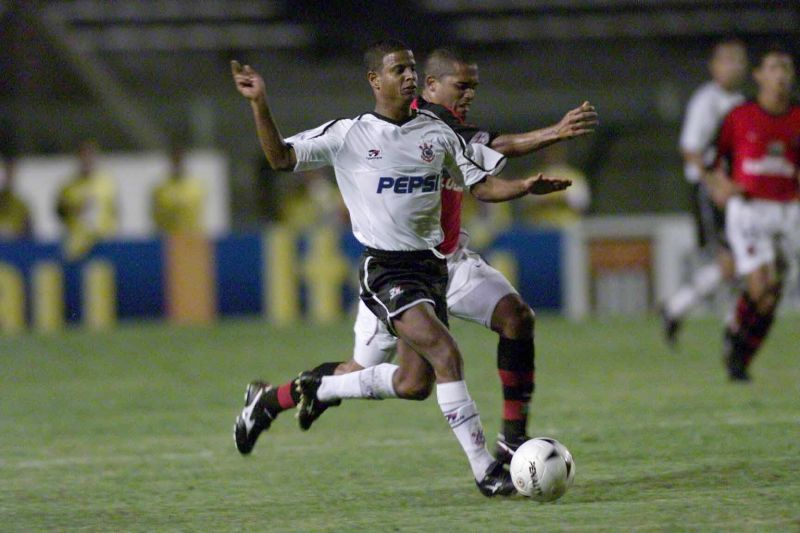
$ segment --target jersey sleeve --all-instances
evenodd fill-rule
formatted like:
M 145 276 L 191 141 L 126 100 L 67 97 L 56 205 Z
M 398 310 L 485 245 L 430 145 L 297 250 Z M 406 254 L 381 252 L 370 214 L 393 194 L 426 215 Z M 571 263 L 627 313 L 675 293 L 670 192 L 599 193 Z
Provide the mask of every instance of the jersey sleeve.
M 506 162 L 505 156 L 482 144 L 469 144 L 459 135 L 449 129 L 448 141 L 449 145 L 448 153 L 445 159 L 445 165 L 451 177 L 465 187 L 470 187 L 482 181 L 489 175 L 499 174 L 505 166 Z
M 705 92 L 696 94 L 690 101 L 687 110 L 681 132 L 680 141 L 680 148 L 684 151 L 688 152 L 701 153 L 709 147 L 713 140 L 713 137 L 718 125 L 716 121 L 712 105 L 713 103 L 709 97 L 710 93 Z
M 296 158 L 295 173 L 333 165 L 335 158 L 343 144 L 344 138 L 352 122 L 351 120 L 338 119 L 326 123 L 316 128 L 304 131 L 285 139 L 286 143 L 294 149 Z

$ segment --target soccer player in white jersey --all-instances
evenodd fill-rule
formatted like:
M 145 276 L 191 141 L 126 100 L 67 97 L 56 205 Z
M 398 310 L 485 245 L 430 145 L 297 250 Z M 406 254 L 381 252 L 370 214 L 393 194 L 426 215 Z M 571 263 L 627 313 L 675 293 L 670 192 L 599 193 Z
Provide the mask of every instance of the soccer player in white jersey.
M 507 470 L 488 453 L 479 414 L 463 380 L 462 359 L 457 345 L 447 329 L 446 287 L 447 269 L 446 259 L 435 248 L 444 239 L 440 223 L 441 179 L 443 169 L 481 201 L 502 201 L 531 194 L 565 189 L 570 182 L 538 176 L 512 182 L 496 178 L 489 172 L 503 164 L 504 156 L 489 149 L 474 149 L 433 114 L 409 107 L 416 94 L 417 78 L 413 53 L 399 41 L 383 41 L 372 46 L 365 55 L 369 82 L 375 98 L 375 110 L 352 119 L 335 120 L 284 141 L 269 111 L 263 79 L 251 67 L 232 64 L 237 89 L 250 100 L 262 149 L 273 169 L 302 171 L 327 165 L 334 166 L 337 182 L 349 211 L 354 235 L 365 247 L 359 271 L 362 301 L 398 338 L 398 366 L 387 364 L 327 379 L 350 383 L 351 390 L 339 397 L 423 399 L 429 395 L 435 383 L 439 405 L 468 458 L 478 489 L 486 496 L 513 494 L 514 488 Z M 238 449 L 245 453 L 268 420 L 259 391 L 238 418 L 234 433 Z M 300 411 L 313 412 L 319 402 L 316 395 L 322 383 L 319 374 L 306 372 L 297 380 L 301 390 Z
M 496 357 L 503 398 L 501 429 L 496 443 L 496 458 L 507 464 L 516 448 L 528 439 L 527 430 L 530 403 L 535 386 L 534 313 L 504 276 L 484 261 L 479 254 L 468 249 L 468 235 L 461 230 L 461 207 L 464 190 L 446 175 L 442 192 L 441 222 L 445 240 L 436 248 L 447 257 L 449 277 L 447 300 L 450 315 L 474 322 L 492 330 L 499 335 Z M 497 133 L 467 122 L 467 115 L 476 95 L 478 83 L 478 66 L 452 50 L 436 49 L 425 60 L 425 81 L 422 93 L 411 106 L 430 111 L 446 123 L 467 142 L 486 145 L 509 157 L 521 156 L 553 143 L 589 134 L 598 123 L 595 108 L 587 102 L 565 114 L 559 122 L 546 128 L 520 133 Z M 355 340 L 352 358 L 346 362 L 321 364 L 317 370 L 324 375 L 347 373 L 389 362 L 396 352 L 397 340 L 362 302 L 359 306 L 354 330 Z M 260 380 L 251 383 L 247 398 L 264 388 L 268 410 L 273 420 L 283 411 L 295 408 L 298 399 L 293 379 L 276 387 Z M 305 413 L 300 417 L 301 429 L 307 429 L 314 420 Z M 323 399 L 329 391 L 325 386 L 318 395 Z
M 712 79 L 699 87 L 689 100 L 680 138 L 680 147 L 684 162 L 685 179 L 692 185 L 694 201 L 693 212 L 695 219 L 699 246 L 707 261 L 691 275 L 691 279 L 668 298 L 661 308 L 665 339 L 670 347 L 676 347 L 678 333 L 683 319 L 689 311 L 711 294 L 726 280 L 730 280 L 734 274 L 733 260 L 725 235 L 724 200 L 713 197 L 709 184 L 704 181 L 705 169 L 713 162 L 715 155 L 715 139 L 724 118 L 730 110 L 745 100 L 741 90 L 747 71 L 747 53 L 744 45 L 739 39 L 728 39 L 716 43 L 708 66 Z

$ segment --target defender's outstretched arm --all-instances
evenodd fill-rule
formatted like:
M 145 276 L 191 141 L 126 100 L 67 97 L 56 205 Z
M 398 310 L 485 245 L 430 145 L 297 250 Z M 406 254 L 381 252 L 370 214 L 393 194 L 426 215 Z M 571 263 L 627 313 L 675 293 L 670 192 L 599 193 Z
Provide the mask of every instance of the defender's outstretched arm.
M 564 190 L 573 183 L 569 180 L 546 176 L 540 174 L 525 179 L 507 180 L 490 175 L 484 180 L 474 185 L 470 189 L 471 193 L 479 200 L 485 202 L 501 202 L 516 199 L 528 194 L 541 195 Z
M 490 147 L 508 157 L 516 157 L 524 155 L 561 141 L 590 134 L 599 123 L 596 108 L 587 101 L 580 106 L 567 112 L 558 123 L 549 127 L 522 133 L 515 133 L 501 134 L 492 140 Z

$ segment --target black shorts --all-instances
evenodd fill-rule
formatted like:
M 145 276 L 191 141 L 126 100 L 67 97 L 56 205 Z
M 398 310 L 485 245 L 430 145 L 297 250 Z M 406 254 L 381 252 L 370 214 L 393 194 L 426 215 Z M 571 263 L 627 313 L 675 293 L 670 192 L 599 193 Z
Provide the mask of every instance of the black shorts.
M 386 325 L 392 335 L 397 335 L 391 322 L 406 310 L 421 302 L 427 302 L 432 305 L 438 318 L 447 326 L 447 308 L 446 295 L 448 280 L 448 273 L 446 259 L 438 257 L 428 250 L 416 251 L 384 251 L 367 248 L 362 255 L 359 270 L 360 287 L 360 298 L 370 310 L 374 314 Z
M 701 249 L 706 249 L 713 251 L 720 247 L 729 248 L 725 232 L 725 215 L 724 210 L 720 209 L 712 199 L 706 186 L 701 183 L 693 184 L 693 194 L 694 198 L 693 207 L 693 214 L 695 218 L 698 242 Z

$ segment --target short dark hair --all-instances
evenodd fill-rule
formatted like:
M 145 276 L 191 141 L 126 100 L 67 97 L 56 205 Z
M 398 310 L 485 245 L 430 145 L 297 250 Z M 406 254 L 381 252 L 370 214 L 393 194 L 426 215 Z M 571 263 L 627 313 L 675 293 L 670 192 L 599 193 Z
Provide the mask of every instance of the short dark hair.
M 427 58 L 424 67 L 424 73 L 426 77 L 430 76 L 438 80 L 445 76 L 454 74 L 456 70 L 456 65 L 461 64 L 472 64 L 464 55 L 457 51 L 445 48 L 439 48 L 432 51 Z
M 779 43 L 773 43 L 761 51 L 758 55 L 756 66 L 756 68 L 763 66 L 763 64 L 766 58 L 771 55 L 783 55 L 793 57 L 790 51 Z
M 406 44 L 396 39 L 387 39 L 378 41 L 368 47 L 364 54 L 364 63 L 368 71 L 379 72 L 383 65 L 383 60 L 386 55 L 398 51 L 411 50 Z
M 715 42 L 714 47 L 714 51 L 720 47 L 725 46 L 737 46 L 746 49 L 746 44 L 743 39 L 737 36 L 733 35 L 729 35 L 722 38 Z

